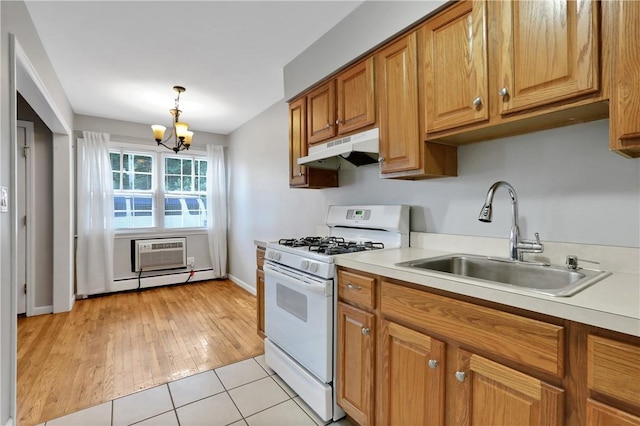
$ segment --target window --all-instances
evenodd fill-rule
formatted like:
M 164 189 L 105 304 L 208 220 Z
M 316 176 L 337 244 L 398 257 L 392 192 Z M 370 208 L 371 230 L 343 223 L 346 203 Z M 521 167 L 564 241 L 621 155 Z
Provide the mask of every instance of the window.
M 115 148 L 110 151 L 111 164 L 114 192 L 114 225 L 115 229 L 162 228 L 189 228 L 206 227 L 206 181 L 207 161 L 199 156 L 163 156 L 154 152 L 139 152 L 126 149 Z
M 166 156 L 164 166 L 164 228 L 197 227 L 206 227 L 206 182 L 207 162 L 203 159 L 179 157 L 172 157 Z

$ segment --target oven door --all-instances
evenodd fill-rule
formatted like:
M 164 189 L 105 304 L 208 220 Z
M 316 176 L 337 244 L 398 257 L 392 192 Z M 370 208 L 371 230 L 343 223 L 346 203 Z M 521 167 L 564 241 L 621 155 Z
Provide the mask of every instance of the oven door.
M 290 268 L 270 262 L 265 262 L 263 269 L 265 274 L 265 332 L 269 339 L 324 383 L 331 383 L 333 376 L 333 280 L 320 279 Z

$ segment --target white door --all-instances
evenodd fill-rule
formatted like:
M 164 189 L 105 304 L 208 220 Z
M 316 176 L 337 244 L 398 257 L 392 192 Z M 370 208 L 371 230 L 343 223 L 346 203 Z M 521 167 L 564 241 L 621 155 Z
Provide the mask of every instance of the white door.
M 28 225 L 27 217 L 29 204 L 28 200 L 31 189 L 30 162 L 29 151 L 33 145 L 33 124 L 29 122 L 18 121 L 17 130 L 17 213 L 18 221 L 17 274 L 17 313 L 22 314 L 26 313 L 31 314 L 27 309 L 27 291 L 29 283 L 28 277 L 29 277 L 28 259 L 30 244 L 28 244 L 29 238 Z

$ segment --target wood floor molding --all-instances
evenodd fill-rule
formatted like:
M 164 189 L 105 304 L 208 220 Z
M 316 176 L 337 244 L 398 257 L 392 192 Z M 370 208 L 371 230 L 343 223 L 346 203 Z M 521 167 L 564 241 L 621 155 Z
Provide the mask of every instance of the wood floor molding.
M 256 332 L 256 298 L 227 279 L 147 289 L 139 292 L 118 293 L 76 301 L 71 312 L 18 319 L 17 390 L 18 426 L 29 426 L 145 389 L 261 354 L 263 350 L 263 342 Z

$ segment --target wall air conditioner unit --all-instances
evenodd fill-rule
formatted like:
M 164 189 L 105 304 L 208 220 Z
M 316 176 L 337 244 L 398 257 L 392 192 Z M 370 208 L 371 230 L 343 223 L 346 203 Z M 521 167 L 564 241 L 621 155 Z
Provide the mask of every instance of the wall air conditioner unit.
M 162 238 L 160 239 L 132 240 L 132 272 L 163 270 L 181 268 L 186 268 L 186 238 Z

